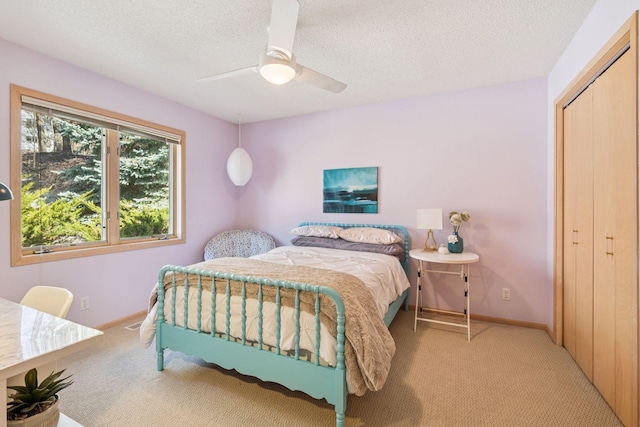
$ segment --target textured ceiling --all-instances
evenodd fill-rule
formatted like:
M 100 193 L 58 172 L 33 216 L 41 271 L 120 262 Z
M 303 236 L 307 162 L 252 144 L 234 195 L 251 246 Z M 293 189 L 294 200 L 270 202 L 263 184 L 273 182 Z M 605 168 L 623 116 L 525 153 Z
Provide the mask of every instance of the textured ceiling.
M 547 75 L 597 0 L 301 0 L 294 50 L 299 63 L 347 83 L 346 91 L 336 94 L 296 82 L 274 87 L 256 73 L 205 83 L 195 82 L 198 78 L 256 64 L 261 50 L 265 48 L 272 0 L 0 0 L 0 38 L 13 42 L 232 122 L 237 122 L 239 113 L 245 123 L 417 96 L 542 77 Z

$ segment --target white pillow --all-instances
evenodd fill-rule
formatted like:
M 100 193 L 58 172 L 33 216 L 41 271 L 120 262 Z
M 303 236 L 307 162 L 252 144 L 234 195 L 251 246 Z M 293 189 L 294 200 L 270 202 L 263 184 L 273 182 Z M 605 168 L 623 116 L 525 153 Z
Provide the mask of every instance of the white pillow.
M 340 231 L 339 235 L 342 239 L 353 242 L 357 242 L 375 244 L 393 244 L 403 242 L 403 239 L 391 231 L 384 229 L 365 227 L 354 227 L 356 228 L 351 228 Z
M 312 225 L 308 225 L 295 228 L 290 231 L 290 234 L 301 236 L 324 237 L 328 238 L 337 239 L 339 238 L 339 232 L 344 229 L 340 227 L 334 226 Z

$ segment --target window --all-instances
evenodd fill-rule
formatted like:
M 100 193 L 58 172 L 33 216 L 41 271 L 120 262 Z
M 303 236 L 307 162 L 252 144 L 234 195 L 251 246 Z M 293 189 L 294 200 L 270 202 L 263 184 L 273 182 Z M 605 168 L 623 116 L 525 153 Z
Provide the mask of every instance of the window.
M 180 243 L 184 242 L 183 187 L 184 132 L 16 86 L 11 86 L 11 185 L 15 196 L 11 210 L 11 233 L 12 266 Z

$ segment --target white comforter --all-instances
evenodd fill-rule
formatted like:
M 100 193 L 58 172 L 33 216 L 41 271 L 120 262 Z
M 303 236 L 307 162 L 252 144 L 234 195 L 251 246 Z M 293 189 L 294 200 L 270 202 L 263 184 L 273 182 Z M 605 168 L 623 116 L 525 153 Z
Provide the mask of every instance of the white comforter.
M 265 254 L 252 257 L 264 261 L 282 264 L 299 265 L 324 269 L 329 269 L 353 275 L 363 281 L 372 292 L 377 303 L 377 307 L 382 319 L 388 310 L 388 306 L 392 302 L 410 286 L 407 278 L 401 265 L 396 258 L 389 255 L 324 248 L 289 246 L 281 246 Z

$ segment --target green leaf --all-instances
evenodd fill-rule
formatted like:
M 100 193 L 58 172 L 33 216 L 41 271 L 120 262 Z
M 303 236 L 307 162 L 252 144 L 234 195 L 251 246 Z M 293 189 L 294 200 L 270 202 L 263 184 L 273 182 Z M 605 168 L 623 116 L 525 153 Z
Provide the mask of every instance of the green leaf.
M 30 390 L 34 389 L 38 386 L 37 375 L 37 369 L 33 368 L 26 373 L 25 378 L 25 385 L 28 390 Z
M 11 389 L 19 393 L 28 393 L 28 391 L 26 387 L 24 386 L 7 386 L 8 389 Z
M 54 381 L 58 379 L 65 370 L 64 369 L 56 373 L 52 372 L 45 380 L 44 379 L 40 385 L 41 388 L 46 388 Z

